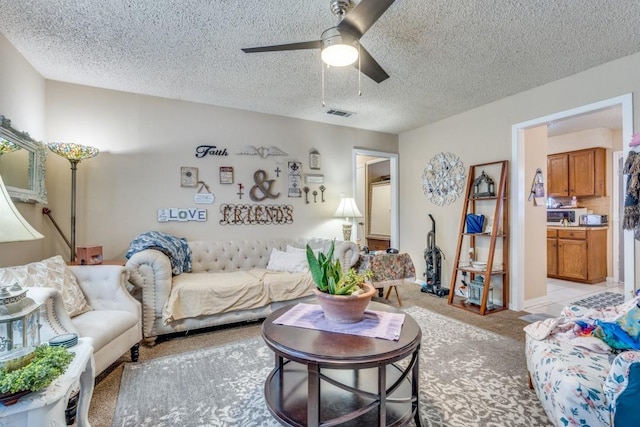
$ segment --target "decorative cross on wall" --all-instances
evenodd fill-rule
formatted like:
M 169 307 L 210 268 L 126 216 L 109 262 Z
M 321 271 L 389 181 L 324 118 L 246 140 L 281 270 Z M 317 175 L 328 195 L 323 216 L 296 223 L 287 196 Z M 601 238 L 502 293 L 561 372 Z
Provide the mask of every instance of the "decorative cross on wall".
M 277 168 L 273 171 L 275 172 L 277 177 L 279 178 L 279 173 L 283 172 L 282 171 L 282 169 L 281 171 L 278 165 Z
M 244 187 L 242 183 L 238 183 L 239 190 L 238 193 L 236 193 L 239 197 L 240 201 L 242 199 L 243 191 L 242 191 Z

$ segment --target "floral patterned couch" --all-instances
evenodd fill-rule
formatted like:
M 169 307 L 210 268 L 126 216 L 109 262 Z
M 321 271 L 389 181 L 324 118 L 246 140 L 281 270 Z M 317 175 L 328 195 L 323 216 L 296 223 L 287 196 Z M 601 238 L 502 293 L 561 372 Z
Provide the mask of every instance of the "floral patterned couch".
M 640 297 L 635 298 L 621 305 L 600 310 L 569 306 L 563 310 L 561 317 L 533 323 L 525 327 L 526 337 L 526 359 L 531 383 L 551 422 L 556 426 L 587 426 L 591 427 L 608 426 L 640 426 L 640 412 L 637 405 L 640 400 L 640 354 L 638 342 L 640 331 L 640 309 L 638 305 Z M 621 344 L 618 335 L 622 336 L 618 328 L 621 324 L 627 332 L 626 339 L 631 338 L 626 344 Z M 631 350 L 622 349 L 631 346 Z

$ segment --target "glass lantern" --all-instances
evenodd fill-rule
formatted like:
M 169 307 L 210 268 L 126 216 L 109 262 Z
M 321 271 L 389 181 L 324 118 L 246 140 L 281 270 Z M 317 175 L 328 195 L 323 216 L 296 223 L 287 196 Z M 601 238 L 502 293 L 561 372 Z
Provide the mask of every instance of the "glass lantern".
M 484 288 L 484 276 L 479 276 L 470 282 L 468 288 L 468 297 L 466 303 L 477 305 L 481 305 Z M 494 310 L 493 295 L 493 287 L 489 287 L 489 292 L 487 304 L 487 310 Z
M 495 197 L 495 184 L 493 180 L 483 170 L 480 176 L 473 181 L 473 198 L 490 197 Z
M 41 304 L 26 296 L 27 289 L 21 287 L 17 284 L 0 287 L 0 367 L 12 363 L 14 369 L 24 364 L 20 361 L 29 362 L 29 356 L 40 343 L 40 312 Z

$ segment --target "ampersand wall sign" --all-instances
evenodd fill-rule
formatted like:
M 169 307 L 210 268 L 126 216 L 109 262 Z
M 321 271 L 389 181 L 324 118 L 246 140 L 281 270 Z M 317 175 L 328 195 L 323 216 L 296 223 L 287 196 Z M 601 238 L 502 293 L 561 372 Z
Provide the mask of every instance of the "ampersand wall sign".
M 255 184 L 248 193 L 252 201 L 262 201 L 268 198 L 273 199 L 277 198 L 281 193 L 272 194 L 272 188 L 275 181 L 274 179 L 268 180 L 267 177 L 267 173 L 263 170 L 257 170 L 254 174 L 254 180 Z M 259 191 L 260 195 L 258 193 Z

